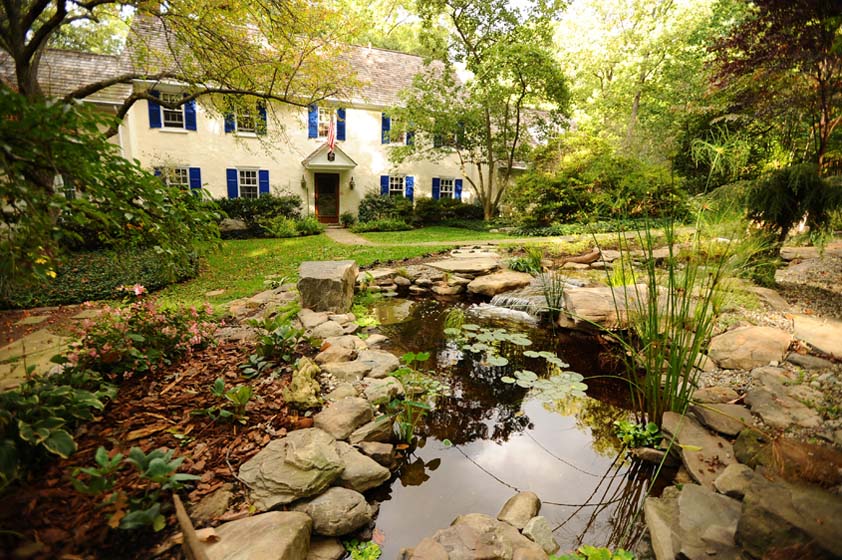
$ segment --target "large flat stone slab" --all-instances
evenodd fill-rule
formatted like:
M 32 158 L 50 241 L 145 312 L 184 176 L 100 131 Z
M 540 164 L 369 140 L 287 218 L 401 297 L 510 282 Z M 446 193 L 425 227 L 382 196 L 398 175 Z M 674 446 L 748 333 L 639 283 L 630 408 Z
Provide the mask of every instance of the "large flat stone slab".
M 469 292 L 483 295 L 491 297 L 501 293 L 522 288 L 531 284 L 534 278 L 529 274 L 513 271 L 502 271 L 487 275 L 481 276 L 473 280 L 468 284 L 467 288 Z
M 795 337 L 806 342 L 823 353 L 831 355 L 837 358 L 842 358 L 842 321 L 806 315 L 794 315 L 794 331 Z
M 565 313 L 562 313 L 559 322 L 561 326 L 620 328 L 627 326 L 629 313 L 633 313 L 645 308 L 648 297 L 648 287 L 644 284 L 633 285 L 611 288 L 607 287 L 587 288 L 570 288 L 565 290 L 563 296 Z
M 723 438 L 715 435 L 710 432 L 689 415 L 683 417 L 675 412 L 666 412 L 663 417 L 662 424 L 662 430 L 667 434 L 675 437 L 684 464 L 694 481 L 714 491 L 714 482 L 728 465 L 735 462 L 734 453 L 731 444 Z
M 709 345 L 708 356 L 716 362 L 722 368 L 748 370 L 775 362 L 782 362 L 791 341 L 789 333 L 770 327 L 760 326 L 748 326 L 734 329 L 713 337 Z
M 810 387 L 803 387 L 793 383 L 789 378 L 784 375 L 784 370 L 770 367 L 765 367 L 752 370 L 753 386 L 746 394 L 745 403 L 750 406 L 752 413 L 757 414 L 767 425 L 775 428 L 784 429 L 792 425 L 796 425 L 808 428 L 817 428 L 822 424 L 821 416 L 814 410 L 803 404 L 802 391 L 811 391 Z
M 487 274 L 499 268 L 501 259 L 487 256 L 485 257 L 478 257 L 456 258 L 445 259 L 428 263 L 428 265 L 442 271 L 459 274 L 461 273 L 478 275 Z
M 751 425 L 752 421 L 751 412 L 745 406 L 732 404 L 712 404 L 695 404 L 691 406 L 691 410 L 704 425 L 719 433 L 731 436 L 735 436 L 744 428 Z
M 306 557 L 309 549 L 312 521 L 307 514 L 296 512 L 280 512 L 274 511 L 222 524 L 216 528 L 217 541 L 204 544 L 204 550 L 210 560 L 301 560 Z
M 0 390 L 16 387 L 26 379 L 26 367 L 35 366 L 35 373 L 45 373 L 55 365 L 50 360 L 55 355 L 65 353 L 72 339 L 68 337 L 53 334 L 43 328 L 0 348 Z
M 299 267 L 299 280 L 297 285 L 300 294 L 301 306 L 317 312 L 322 311 L 327 311 L 335 313 L 347 313 L 351 308 L 358 269 L 356 263 L 350 259 L 341 261 L 310 261 L 302 262 Z

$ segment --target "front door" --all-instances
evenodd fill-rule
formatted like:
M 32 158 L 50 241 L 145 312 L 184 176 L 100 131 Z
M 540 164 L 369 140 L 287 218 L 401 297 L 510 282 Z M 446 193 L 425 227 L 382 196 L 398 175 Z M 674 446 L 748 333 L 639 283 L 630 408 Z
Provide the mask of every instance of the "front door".
M 315 173 L 315 199 L 316 215 L 319 221 L 323 223 L 337 223 L 339 215 L 339 173 Z

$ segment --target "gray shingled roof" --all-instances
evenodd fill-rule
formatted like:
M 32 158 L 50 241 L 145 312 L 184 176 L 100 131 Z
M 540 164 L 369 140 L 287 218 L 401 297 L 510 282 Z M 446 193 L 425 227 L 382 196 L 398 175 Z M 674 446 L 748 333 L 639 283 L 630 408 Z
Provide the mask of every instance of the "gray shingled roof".
M 414 76 L 423 71 L 424 63 L 420 56 L 376 48 L 349 45 L 343 56 L 356 70 L 360 86 L 357 90 L 345 92 L 341 101 L 384 107 L 399 104 L 399 92 L 411 85 Z M 131 45 L 124 54 L 116 56 L 52 49 L 46 50 L 39 69 L 39 78 L 45 94 L 49 96 L 62 96 L 83 85 L 125 73 L 133 67 L 141 74 L 157 70 L 147 64 L 131 64 Z M 167 36 L 159 21 L 146 17 L 137 17 L 131 29 L 135 36 L 128 41 L 140 41 L 154 52 L 162 53 L 169 52 Z M 104 102 L 122 102 L 131 92 L 131 86 L 127 84 L 118 84 L 91 96 L 89 100 Z M 0 53 L 0 76 L 13 84 L 13 66 L 6 53 Z

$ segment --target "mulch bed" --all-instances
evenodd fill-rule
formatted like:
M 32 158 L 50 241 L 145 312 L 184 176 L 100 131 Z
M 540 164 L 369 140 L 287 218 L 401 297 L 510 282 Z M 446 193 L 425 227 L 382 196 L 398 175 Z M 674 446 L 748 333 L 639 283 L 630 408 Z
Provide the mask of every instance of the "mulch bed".
M 285 435 L 288 430 L 310 426 L 312 419 L 298 417 L 296 412 L 287 408 L 281 395 L 290 377 L 291 367 L 286 366 L 272 377 L 267 375 L 248 381 L 240 378 L 238 366 L 246 360 L 253 348 L 240 344 L 222 344 L 200 351 L 178 364 L 154 373 L 125 381 L 101 417 L 81 428 L 76 435 L 79 450 L 68 459 L 52 463 L 41 472 L 33 473 L 25 483 L 5 496 L 0 519 L 2 530 L 18 532 L 23 538 L 16 538 L 9 533 L 0 534 L 0 557 L 15 558 L 13 550 L 24 545 L 32 551 L 26 558 L 122 558 L 153 558 L 153 550 L 179 529 L 167 494 L 167 527 L 159 533 L 110 529 L 107 525 L 107 513 L 102 510 L 102 496 L 88 496 L 74 490 L 69 479 L 72 468 L 94 466 L 94 453 L 100 445 L 126 454 L 133 445 L 147 452 L 160 447 L 176 449 L 176 456 L 186 457 L 179 470 L 200 476 L 190 492 L 182 491 L 181 496 L 185 504 L 194 503 L 227 483 L 234 483 L 235 497 L 228 511 L 219 521 L 245 515 L 249 512 L 244 492 L 236 477 L 237 469 L 271 440 Z M 248 420 L 245 426 L 235 422 L 214 422 L 207 416 L 190 414 L 194 410 L 222 404 L 210 391 L 210 387 L 220 375 L 226 380 L 226 389 L 245 382 L 253 387 L 254 394 L 247 408 Z M 116 489 L 131 492 L 139 482 L 134 468 L 122 470 Z M 172 549 L 169 557 L 181 557 L 177 549 Z

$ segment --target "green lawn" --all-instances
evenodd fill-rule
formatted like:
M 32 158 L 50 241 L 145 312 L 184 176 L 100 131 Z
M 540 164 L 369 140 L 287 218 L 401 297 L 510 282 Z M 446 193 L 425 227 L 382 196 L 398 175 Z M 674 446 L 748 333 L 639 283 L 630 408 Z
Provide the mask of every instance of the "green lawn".
M 376 261 L 382 262 L 415 257 L 444 250 L 447 246 L 410 246 L 388 247 L 339 245 L 322 235 L 290 239 L 256 239 L 223 241 L 220 249 L 209 255 L 200 276 L 190 281 L 168 287 L 158 292 L 159 301 L 166 305 L 200 305 L 207 301 L 218 309 L 234 299 L 250 296 L 266 288 L 264 282 L 271 275 L 287 276 L 291 281 L 295 281 L 299 264 L 308 260 L 330 260 L 353 259 L 360 265 L 368 265 Z M 207 297 L 205 293 L 220 289 L 226 290 L 222 295 Z
M 463 241 L 500 239 L 512 236 L 501 233 L 494 233 L 483 231 L 478 231 L 462 228 L 443 226 L 429 226 L 413 230 L 394 232 L 372 232 L 358 234 L 374 243 L 387 244 L 400 244 L 435 243 L 439 242 L 443 243 Z

